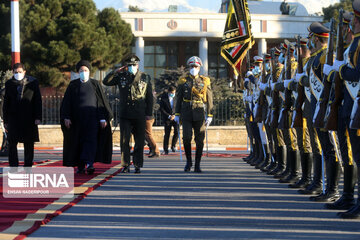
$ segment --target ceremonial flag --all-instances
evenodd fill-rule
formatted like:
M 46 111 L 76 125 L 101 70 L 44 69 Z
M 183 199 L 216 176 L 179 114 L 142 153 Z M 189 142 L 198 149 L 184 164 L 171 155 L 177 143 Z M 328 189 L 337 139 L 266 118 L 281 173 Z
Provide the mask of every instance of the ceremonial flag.
M 226 22 L 222 40 L 221 45 L 221 55 L 234 69 L 234 73 L 238 75 L 240 72 L 241 63 L 247 52 L 254 44 L 254 40 L 251 31 L 251 23 L 247 0 L 230 0 Z

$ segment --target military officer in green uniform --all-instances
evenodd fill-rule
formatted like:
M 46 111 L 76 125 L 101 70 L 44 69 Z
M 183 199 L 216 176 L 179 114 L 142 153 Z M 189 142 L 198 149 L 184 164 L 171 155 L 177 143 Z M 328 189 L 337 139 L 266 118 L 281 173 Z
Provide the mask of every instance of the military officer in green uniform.
M 120 124 L 120 136 L 121 158 L 122 172 L 130 172 L 130 141 L 131 133 L 133 133 L 135 142 L 133 160 L 135 168 L 135 173 L 140 173 L 140 168 L 143 167 L 143 156 L 145 132 L 145 122 L 146 118 L 150 119 L 152 115 L 153 103 L 152 86 L 148 75 L 138 70 L 138 64 L 140 60 L 136 55 L 132 55 L 125 60 L 126 71 L 123 69 L 116 69 L 108 74 L 103 81 L 103 84 L 107 86 L 118 86 L 119 90 L 119 104 L 120 108 L 119 112 Z
M 189 172 L 192 166 L 191 145 L 192 135 L 194 130 L 196 147 L 195 160 L 195 167 L 194 172 L 201 173 L 200 164 L 204 145 L 205 131 L 207 126 L 209 126 L 212 120 L 212 116 L 213 100 L 210 79 L 199 74 L 202 63 L 201 59 L 196 56 L 188 58 L 187 65 L 189 68 L 189 74 L 179 79 L 176 95 L 178 96 L 176 103 L 175 116 L 175 121 L 179 124 L 181 119 L 183 127 L 183 144 L 187 161 L 184 170 L 185 172 Z

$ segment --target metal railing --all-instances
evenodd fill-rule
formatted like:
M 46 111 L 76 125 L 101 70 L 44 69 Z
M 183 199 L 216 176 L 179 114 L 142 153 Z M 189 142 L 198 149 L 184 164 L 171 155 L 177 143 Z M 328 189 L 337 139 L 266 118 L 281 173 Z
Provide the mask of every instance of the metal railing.
M 220 98 L 214 98 L 213 121 L 211 126 L 232 126 L 243 125 L 243 120 L 244 110 L 241 98 L 240 96 L 232 96 L 234 97 Z M 60 124 L 60 108 L 63 96 L 42 96 L 43 112 L 43 124 Z M 109 97 L 109 102 L 114 114 L 113 125 L 118 124 L 118 111 L 119 103 L 116 98 Z M 163 124 L 161 113 L 158 109 L 154 113 L 155 121 L 154 126 L 162 126 Z

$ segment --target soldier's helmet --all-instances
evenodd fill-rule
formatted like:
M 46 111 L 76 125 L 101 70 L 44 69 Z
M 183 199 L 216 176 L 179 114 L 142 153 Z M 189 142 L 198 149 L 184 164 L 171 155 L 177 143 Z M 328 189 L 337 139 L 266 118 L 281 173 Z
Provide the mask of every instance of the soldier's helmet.
M 187 62 L 187 65 L 190 66 L 194 65 L 198 67 L 198 66 L 202 66 L 202 62 L 200 58 L 196 56 L 193 56 L 189 58 Z

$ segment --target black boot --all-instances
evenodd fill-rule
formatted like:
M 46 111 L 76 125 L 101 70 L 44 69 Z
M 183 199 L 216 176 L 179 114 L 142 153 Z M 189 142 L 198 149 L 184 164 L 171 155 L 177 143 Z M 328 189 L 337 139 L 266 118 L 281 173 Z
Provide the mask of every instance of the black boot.
M 311 197 L 310 198 L 311 201 L 322 202 L 331 202 L 335 201 L 339 198 L 338 185 L 341 173 L 340 164 L 338 161 L 333 160 L 331 161 L 326 161 L 326 169 L 327 185 L 325 193 L 321 193 L 321 194 L 317 196 Z
M 199 173 L 203 172 L 202 171 L 200 167 L 200 165 L 202 154 L 202 149 L 203 151 L 202 146 L 200 149 L 200 147 L 198 148 L 197 146 L 195 157 L 195 165 L 194 172 Z
M 333 203 L 329 203 L 325 204 L 325 208 L 329 209 L 346 210 L 350 209 L 351 208 L 355 205 L 354 194 L 354 190 L 356 182 L 357 176 L 357 170 L 356 166 L 352 165 L 345 164 L 344 169 L 344 182 L 343 193 L 341 197 L 336 201 Z
M 288 158 L 288 161 L 290 161 L 289 167 L 290 169 L 290 174 L 285 178 L 280 179 L 279 182 L 282 183 L 294 183 L 298 181 L 299 179 L 298 174 L 299 176 L 299 155 L 300 155 L 299 151 L 295 151 L 291 150 L 290 153 L 290 158 Z
M 302 194 L 311 195 L 316 194 L 320 194 L 322 191 L 322 156 L 319 154 L 314 154 L 313 157 L 313 179 L 311 183 L 304 189 L 300 189 L 299 188 L 298 193 Z
M 276 158 L 277 157 L 276 161 L 277 163 L 277 167 L 272 171 L 267 174 L 271 175 L 275 175 L 280 173 L 284 170 L 285 166 L 286 152 L 286 146 L 281 146 L 277 148 Z
M 245 157 L 242 159 L 246 162 L 252 158 L 254 154 L 254 148 L 251 138 L 250 140 L 250 154 L 246 157 Z
M 254 141 L 253 148 L 253 156 L 246 161 L 246 162 L 250 164 L 251 163 L 256 159 L 259 157 L 259 150 L 258 146 L 257 141 Z
M 256 166 L 258 164 L 263 161 L 264 157 L 264 153 L 263 151 L 261 142 L 260 141 L 257 145 L 258 151 L 258 157 L 252 161 L 250 163 L 251 166 Z
M 357 177 L 358 181 L 358 197 L 356 205 L 355 205 L 347 211 L 346 212 L 338 213 L 339 217 L 346 219 L 360 219 L 360 175 L 359 173 Z M 358 164 L 357 166 L 359 166 Z
M 187 161 L 185 166 L 184 169 L 185 172 L 189 172 L 191 170 L 192 164 L 192 159 L 191 148 L 191 144 L 185 144 L 184 142 L 184 147 L 186 158 Z
M 265 172 L 268 174 L 275 169 L 276 169 L 277 165 L 276 156 L 276 152 L 272 153 L 270 153 L 270 164 L 265 168 Z
M 265 152 L 266 156 L 265 159 L 263 163 L 260 167 L 260 169 L 262 172 L 266 172 L 268 167 L 270 166 L 271 162 L 271 155 L 268 145 L 264 145 L 264 146 L 266 153 Z
M 291 155 L 291 150 L 290 148 L 288 149 L 287 147 L 286 152 L 285 169 L 281 172 L 275 175 L 274 174 L 274 178 L 279 178 L 277 179 L 286 178 L 289 174 L 290 176 L 290 164 L 291 164 L 289 160 Z
M 292 188 L 305 188 L 310 184 L 311 180 L 311 173 L 312 165 L 311 167 L 312 159 L 312 153 L 302 153 L 301 156 L 301 160 L 302 176 L 300 180 L 293 184 L 290 184 L 289 187 Z

